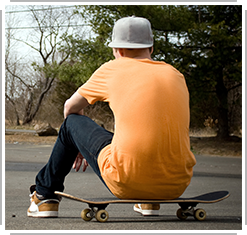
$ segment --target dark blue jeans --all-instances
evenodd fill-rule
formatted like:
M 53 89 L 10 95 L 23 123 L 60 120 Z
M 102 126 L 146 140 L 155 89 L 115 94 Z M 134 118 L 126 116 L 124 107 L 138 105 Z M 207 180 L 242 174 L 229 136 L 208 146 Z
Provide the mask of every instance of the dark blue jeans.
M 105 185 L 104 179 L 103 181 L 100 171 L 98 166 L 97 159 L 100 152 L 103 148 L 111 143 L 114 134 L 110 132 L 101 127 L 89 118 L 85 116 L 72 114 L 67 117 L 61 127 L 59 133 L 57 140 L 53 148 L 50 158 L 48 162 L 39 172 L 36 177 L 36 192 L 46 197 L 54 197 L 54 191 L 64 191 L 64 181 L 66 176 L 70 171 L 75 160 L 79 151 L 87 161 L 94 171 L 99 177 Z

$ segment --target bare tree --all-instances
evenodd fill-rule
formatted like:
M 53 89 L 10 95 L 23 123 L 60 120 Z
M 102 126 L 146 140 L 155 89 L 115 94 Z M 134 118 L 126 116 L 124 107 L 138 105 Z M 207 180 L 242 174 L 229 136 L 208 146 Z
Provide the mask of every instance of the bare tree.
M 59 47 L 63 45 L 68 44 L 66 38 L 71 32 L 71 22 L 73 18 L 73 12 L 65 8 L 54 9 L 53 6 L 39 6 L 39 10 L 36 9 L 37 6 L 28 6 L 28 15 L 30 18 L 30 24 L 33 28 L 27 39 L 19 38 L 13 32 L 13 26 L 11 29 L 10 24 L 14 22 L 10 21 L 8 22 L 9 26 L 6 31 L 5 64 L 6 78 L 5 85 L 6 83 L 5 97 L 14 108 L 16 117 L 16 125 L 20 124 L 21 112 L 22 114 L 22 124 L 28 124 L 33 120 L 39 110 L 45 95 L 46 95 L 51 88 L 58 74 L 59 68 L 68 58 L 71 52 L 69 44 L 66 46 L 67 50 L 59 53 Z M 12 50 L 11 50 L 13 42 L 20 42 L 28 47 L 38 55 L 38 59 L 34 59 L 31 65 L 26 62 L 20 62 L 20 60 L 11 56 Z M 20 101 L 22 102 L 20 107 Z

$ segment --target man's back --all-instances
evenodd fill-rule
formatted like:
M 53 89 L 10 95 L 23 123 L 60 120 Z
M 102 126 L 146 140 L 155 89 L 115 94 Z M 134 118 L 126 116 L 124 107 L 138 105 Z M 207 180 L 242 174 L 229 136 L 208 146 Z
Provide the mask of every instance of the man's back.
M 188 134 L 189 130 L 189 96 L 183 75 L 171 66 L 163 62 L 155 62 L 147 59 L 139 60 L 128 58 L 121 58 L 104 64 L 79 91 L 89 102 L 96 102 L 95 97 L 99 100 L 108 101 L 114 114 L 116 125 L 112 144 L 104 148 L 101 152 L 98 160 L 102 175 L 108 186 L 115 195 L 122 198 L 173 198 L 181 195 L 189 183 L 192 175 L 192 168 L 195 163 L 194 157 L 190 150 L 189 138 Z M 94 97 L 93 101 L 89 97 Z

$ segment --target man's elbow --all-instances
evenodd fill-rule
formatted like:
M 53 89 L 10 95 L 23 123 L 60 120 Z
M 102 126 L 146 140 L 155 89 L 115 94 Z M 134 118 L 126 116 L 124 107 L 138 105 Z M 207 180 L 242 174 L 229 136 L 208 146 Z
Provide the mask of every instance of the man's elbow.
M 64 118 L 66 118 L 71 112 L 71 105 L 69 104 L 69 100 L 66 100 L 65 104 L 64 105 Z

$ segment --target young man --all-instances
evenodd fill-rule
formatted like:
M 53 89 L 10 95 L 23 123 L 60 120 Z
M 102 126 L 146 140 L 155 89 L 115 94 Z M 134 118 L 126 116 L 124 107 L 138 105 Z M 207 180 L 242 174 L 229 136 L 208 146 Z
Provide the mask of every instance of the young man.
M 61 127 L 57 141 L 47 164 L 38 174 L 36 178 L 36 186 L 31 186 L 31 205 L 28 210 L 28 216 L 39 217 L 58 217 L 58 211 L 59 199 L 54 195 L 54 191 L 64 191 L 64 178 L 69 172 L 72 166 L 78 171 L 84 161 L 83 171 L 90 165 L 102 181 L 115 196 L 124 199 L 171 199 L 179 197 L 189 185 L 192 176 L 195 159 L 190 150 L 189 131 L 189 96 L 185 80 L 182 74 L 173 67 L 163 62 L 152 61 L 151 56 L 153 48 L 153 39 L 151 25 L 147 19 L 136 17 L 126 17 L 117 21 L 113 29 L 112 42 L 108 45 L 113 48 L 113 53 L 116 59 L 106 63 L 99 68 L 84 85 L 79 88 L 70 99 L 66 101 L 64 108 L 65 121 Z M 97 101 L 103 101 L 108 102 L 114 114 L 115 122 L 115 129 L 114 134 L 107 131 L 82 114 L 83 110 L 87 105 L 95 103 Z M 146 205 L 135 205 L 134 210 L 145 215 L 158 215 L 159 205 Z

